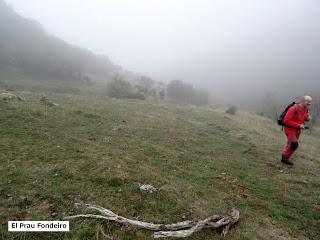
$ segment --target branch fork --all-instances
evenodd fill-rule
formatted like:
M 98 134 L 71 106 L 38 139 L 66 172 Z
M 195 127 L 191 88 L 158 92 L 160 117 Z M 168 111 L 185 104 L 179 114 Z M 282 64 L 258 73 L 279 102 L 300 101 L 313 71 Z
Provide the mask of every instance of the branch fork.
M 181 222 L 170 224 L 157 224 L 141 221 L 131 219 L 120 216 L 111 211 L 100 206 L 89 204 L 84 204 L 76 203 L 77 206 L 83 207 L 89 210 L 93 210 L 98 212 L 100 214 L 82 214 L 70 216 L 65 217 L 64 220 L 71 220 L 75 219 L 84 218 L 98 219 L 115 222 L 124 225 L 129 226 L 140 229 L 144 229 L 154 231 L 153 238 L 165 238 L 169 237 L 182 238 L 188 237 L 195 233 L 200 231 L 205 228 L 215 229 L 223 231 L 221 233 L 223 237 L 227 234 L 232 226 L 239 221 L 240 215 L 239 211 L 234 209 L 229 213 L 231 214 L 225 216 L 217 215 L 213 215 L 203 220 L 189 220 Z

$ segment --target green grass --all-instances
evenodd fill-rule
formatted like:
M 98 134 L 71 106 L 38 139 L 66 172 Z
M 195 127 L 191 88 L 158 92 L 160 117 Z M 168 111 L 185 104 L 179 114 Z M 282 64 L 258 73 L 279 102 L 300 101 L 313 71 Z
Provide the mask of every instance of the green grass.
M 72 221 L 70 233 L 7 233 L 7 220 L 48 220 L 57 219 L 82 211 L 74 207 L 75 202 L 83 201 L 103 206 L 125 216 L 155 222 L 169 223 L 185 219 L 204 218 L 211 214 L 226 214 L 234 207 L 241 211 L 241 222 L 230 232 L 229 239 L 320 239 L 320 180 L 320 142 L 318 133 L 303 135 L 300 148 L 294 159 L 296 165 L 292 168 L 281 165 L 278 159 L 285 141 L 283 134 L 272 121 L 253 114 L 242 112 L 234 116 L 226 115 L 223 110 L 187 106 L 183 107 L 139 101 L 114 100 L 102 97 L 46 93 L 50 100 L 59 103 L 58 107 L 47 107 L 39 102 L 41 93 L 19 92 L 27 101 L 0 101 L 0 197 L 0 239 L 103 239 L 100 228 L 117 239 L 150 239 L 152 232 L 122 228 L 114 224 L 94 220 Z M 153 194 L 144 194 L 138 191 L 138 183 L 150 183 L 161 190 Z M 221 239 L 218 233 L 204 230 L 189 239 Z

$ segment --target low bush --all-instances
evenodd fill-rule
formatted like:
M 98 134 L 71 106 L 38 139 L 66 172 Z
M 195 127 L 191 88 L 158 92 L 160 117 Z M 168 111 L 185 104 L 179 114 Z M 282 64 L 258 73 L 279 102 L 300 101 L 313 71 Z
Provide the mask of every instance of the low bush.
M 132 86 L 129 81 L 126 80 L 120 77 L 114 77 L 107 85 L 106 94 L 107 96 L 115 98 L 125 98 L 133 92 L 133 90 Z
M 146 98 L 143 94 L 135 92 L 130 82 L 122 78 L 122 77 L 117 76 L 113 78 L 112 81 L 107 84 L 106 95 L 110 97 L 117 98 L 127 98 L 134 99 L 145 100 Z
M 237 107 L 232 105 L 232 106 L 229 107 L 226 111 L 227 114 L 235 115 L 237 111 Z
M 167 94 L 169 98 L 175 101 L 182 103 L 184 103 L 196 105 L 207 105 L 209 104 L 210 96 L 208 92 L 202 90 L 196 89 L 191 85 L 179 80 L 175 80 L 170 82 L 167 86 Z

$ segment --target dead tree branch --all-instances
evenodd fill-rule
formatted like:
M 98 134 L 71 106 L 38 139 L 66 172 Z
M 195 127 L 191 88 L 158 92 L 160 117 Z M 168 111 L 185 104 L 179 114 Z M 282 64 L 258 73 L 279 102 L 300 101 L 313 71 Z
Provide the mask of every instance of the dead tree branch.
M 230 229 L 235 223 L 239 221 L 240 215 L 239 210 L 232 210 L 230 214 L 226 216 L 214 215 L 207 218 L 203 220 L 193 221 L 185 221 L 172 224 L 157 224 L 135 220 L 129 219 L 118 215 L 109 210 L 99 206 L 88 204 L 77 204 L 75 205 L 86 207 L 84 208 L 91 210 L 95 210 L 101 214 L 82 214 L 65 217 L 64 220 L 69 220 L 81 218 L 87 218 L 100 219 L 108 221 L 112 221 L 120 224 L 137 228 L 150 230 L 155 232 L 153 236 L 155 238 L 163 238 L 170 237 L 183 238 L 188 237 L 195 233 L 200 231 L 204 228 L 210 228 L 215 229 L 222 230 L 222 235 L 224 236 L 228 233 Z

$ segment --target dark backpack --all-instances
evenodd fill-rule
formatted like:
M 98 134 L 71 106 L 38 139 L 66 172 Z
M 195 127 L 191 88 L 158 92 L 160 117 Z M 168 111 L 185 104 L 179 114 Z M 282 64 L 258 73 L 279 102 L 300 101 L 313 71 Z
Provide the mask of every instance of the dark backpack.
M 279 125 L 283 127 L 285 126 L 284 120 L 287 113 L 289 109 L 293 106 L 296 106 L 295 104 L 297 103 L 293 102 L 292 103 L 288 105 L 279 117 L 277 121 L 278 125 Z M 295 107 L 295 112 L 297 115 L 297 108 Z

